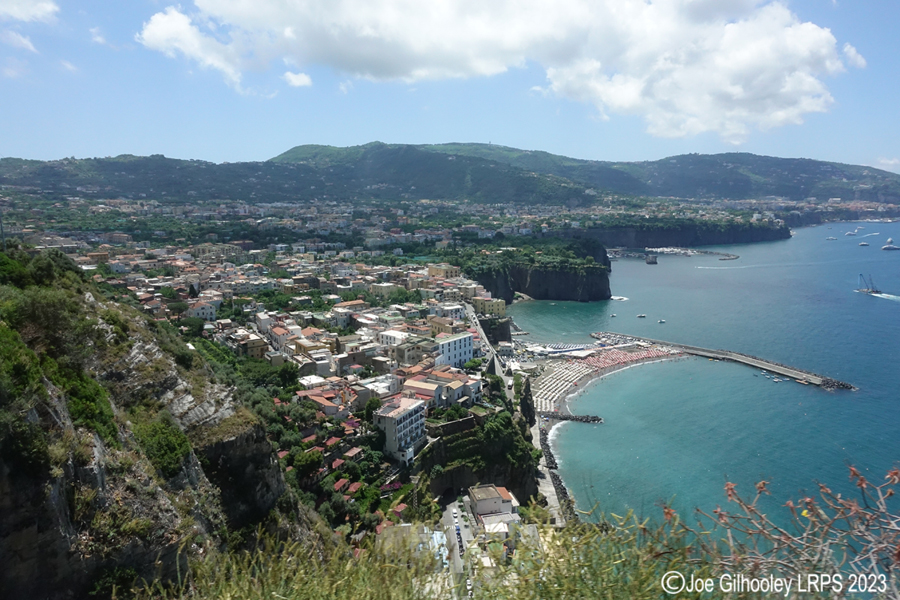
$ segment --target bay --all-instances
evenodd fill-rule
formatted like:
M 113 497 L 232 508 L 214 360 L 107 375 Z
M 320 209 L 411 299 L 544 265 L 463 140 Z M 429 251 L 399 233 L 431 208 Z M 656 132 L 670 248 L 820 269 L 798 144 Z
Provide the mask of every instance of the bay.
M 830 392 L 788 381 L 774 383 L 750 367 L 695 358 L 644 365 L 613 374 L 584 390 L 571 405 L 572 413 L 603 415 L 605 425 L 563 424 L 552 435 L 562 478 L 573 493 L 579 509 L 623 513 L 630 508 L 643 515 L 661 517 L 660 502 L 671 502 L 684 516 L 696 507 L 709 511 L 726 502 L 723 485 L 730 480 L 744 496 L 750 496 L 756 481 L 767 480 L 773 495 L 763 503 L 773 510 L 790 498 L 816 493 L 818 480 L 850 496 L 858 492 L 849 481 L 847 465 L 854 464 L 872 481 L 879 482 L 900 457 L 900 253 L 879 250 L 889 236 L 900 240 L 900 223 L 837 223 L 801 229 L 788 241 L 710 248 L 739 255 L 738 260 L 722 261 L 710 256 L 660 256 L 658 266 L 627 258 L 613 263 L 612 292 L 629 300 L 586 303 L 533 301 L 512 305 L 507 312 L 538 342 L 589 342 L 589 332 L 603 330 L 744 352 L 846 381 L 861 388 L 856 392 Z M 855 292 L 859 273 L 870 275 L 886 296 L 875 297 Z M 855 237 L 843 235 L 862 226 Z

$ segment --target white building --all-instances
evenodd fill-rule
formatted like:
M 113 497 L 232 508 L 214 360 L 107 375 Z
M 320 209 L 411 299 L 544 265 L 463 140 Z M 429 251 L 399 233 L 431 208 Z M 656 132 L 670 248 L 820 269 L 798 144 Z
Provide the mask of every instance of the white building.
M 397 460 L 405 464 L 411 463 L 417 450 L 425 443 L 425 403 L 415 398 L 396 397 L 389 400 L 374 413 L 374 424 L 386 434 L 385 452 Z
M 201 318 L 206 321 L 216 321 L 216 311 L 215 307 L 204 302 L 196 302 L 187 309 L 184 314 L 187 317 Z
M 509 514 L 518 512 L 519 503 L 511 492 L 505 488 L 496 486 L 491 484 L 469 488 L 469 495 L 471 500 L 471 504 L 476 515 L 480 517 L 491 514 Z
M 446 336 L 441 335 L 436 339 L 439 355 L 436 360 L 436 365 L 447 364 L 457 368 L 462 368 L 464 364 L 472 359 L 473 355 L 473 334 L 466 332 Z
M 387 330 L 378 333 L 377 338 L 378 343 L 385 346 L 396 346 L 402 344 L 412 334 L 404 331 Z
M 461 320 L 465 318 L 466 314 L 465 308 L 461 305 L 457 304 L 446 304 L 438 307 L 436 311 L 437 316 L 448 318 L 455 320 Z

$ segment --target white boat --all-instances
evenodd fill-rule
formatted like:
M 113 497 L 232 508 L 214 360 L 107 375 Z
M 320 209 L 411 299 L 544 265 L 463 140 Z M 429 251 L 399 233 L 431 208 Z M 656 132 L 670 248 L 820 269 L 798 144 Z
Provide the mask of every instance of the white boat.
M 887 244 L 880 249 L 885 250 L 900 250 L 900 247 L 897 246 L 892 244 Z
M 886 241 L 887 244 L 893 244 L 893 239 L 889 237 Z
M 838 238 L 834 237 L 827 237 L 826 240 L 835 240 Z
M 661 319 L 657 321 L 659 322 L 657 323 L 663 323 L 667 322 L 663 319 Z
M 646 318 L 646 314 L 639 314 L 638 313 L 637 318 Z
M 859 242 L 859 246 L 869 246 L 869 244 L 865 242 L 861 242 L 860 244 Z
M 614 314 L 609 315 L 612 317 L 616 317 L 618 315 Z

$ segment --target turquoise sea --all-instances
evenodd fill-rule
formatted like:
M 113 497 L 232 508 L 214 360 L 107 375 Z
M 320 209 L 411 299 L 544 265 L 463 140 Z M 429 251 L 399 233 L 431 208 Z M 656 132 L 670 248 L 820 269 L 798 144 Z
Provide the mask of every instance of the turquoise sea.
M 510 306 L 509 313 L 534 341 L 587 342 L 591 331 L 605 330 L 748 353 L 852 383 L 861 389 L 856 392 L 830 392 L 788 381 L 775 383 L 750 367 L 695 358 L 639 366 L 610 375 L 583 391 L 571 405 L 574 414 L 597 414 L 605 418 L 605 425 L 566 423 L 555 428 L 552 437 L 562 476 L 583 511 L 598 504 L 601 511 L 623 514 L 629 507 L 641 515 L 660 518 L 659 502 L 670 501 L 685 517 L 695 507 L 711 510 L 727 504 L 723 489 L 725 481 L 737 483 L 737 491 L 749 497 L 757 480 L 767 480 L 773 495 L 764 504 L 775 512 L 787 499 L 817 492 L 817 480 L 848 496 L 859 493 L 849 481 L 847 465 L 852 463 L 871 480 L 881 483 L 887 470 L 900 461 L 900 253 L 880 250 L 889 236 L 900 241 L 900 223 L 838 223 L 799 229 L 792 239 L 777 242 L 709 248 L 739 255 L 739 260 L 723 261 L 707 256 L 684 257 L 660 256 L 658 266 L 629 258 L 613 262 L 612 293 L 629 300 L 582 303 L 534 301 Z M 884 298 L 854 292 L 860 272 L 873 277 Z M 862 226 L 855 237 L 843 235 Z

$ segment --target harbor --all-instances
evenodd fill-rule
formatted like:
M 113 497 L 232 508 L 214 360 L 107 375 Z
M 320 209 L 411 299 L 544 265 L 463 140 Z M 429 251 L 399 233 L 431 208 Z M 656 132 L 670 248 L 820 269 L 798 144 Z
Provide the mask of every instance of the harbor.
M 645 343 L 672 348 L 685 354 L 710 358 L 714 360 L 725 360 L 740 363 L 791 379 L 799 383 L 818 386 L 828 390 L 842 389 L 856 391 L 858 388 L 848 383 L 831 378 L 753 356 L 726 350 L 717 350 L 633 336 L 628 336 Z M 596 339 L 602 339 L 609 336 L 621 336 L 621 334 L 598 332 L 590 335 Z

